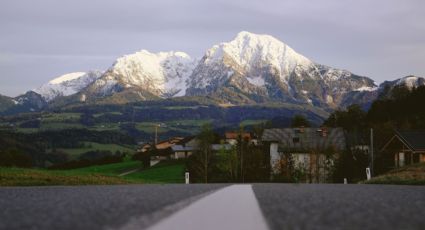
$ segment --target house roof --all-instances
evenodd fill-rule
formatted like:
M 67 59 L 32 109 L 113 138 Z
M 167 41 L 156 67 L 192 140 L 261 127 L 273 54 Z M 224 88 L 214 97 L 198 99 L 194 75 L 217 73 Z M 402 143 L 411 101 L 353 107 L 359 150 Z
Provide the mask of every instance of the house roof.
M 332 147 L 338 150 L 343 150 L 346 146 L 346 142 L 344 132 L 342 128 L 285 128 L 281 129 L 265 129 L 262 138 L 263 141 L 275 142 L 279 142 L 279 147 L 291 149 L 295 150 L 316 149 L 324 149 Z
M 228 139 L 237 139 L 240 134 L 239 132 L 226 132 L 225 134 L 225 138 Z M 245 132 L 243 133 L 242 134 L 242 138 L 245 139 L 251 139 L 251 133 Z
M 185 138 L 181 137 L 174 137 L 172 138 L 171 138 L 167 140 L 161 141 L 156 144 L 156 148 L 159 149 L 166 149 L 174 145 Z
M 186 137 L 185 137 L 176 143 L 176 145 L 184 145 L 193 140 L 194 138 L 195 140 L 195 136 L 188 136 Z
M 170 138 L 166 140 L 159 141 L 157 144 L 171 143 L 173 144 L 178 142 L 184 139 L 184 137 L 174 137 Z
M 417 152 L 418 151 L 425 151 L 425 131 L 396 131 L 396 134 L 404 144 L 408 147 L 413 151 Z
M 189 146 L 175 145 L 171 147 L 174 152 L 195 151 L 199 149 L 198 148 L 197 146 Z M 232 145 L 228 144 L 212 144 L 211 147 L 211 149 L 215 151 L 219 151 L 223 149 L 226 150 L 230 150 L 232 147 Z

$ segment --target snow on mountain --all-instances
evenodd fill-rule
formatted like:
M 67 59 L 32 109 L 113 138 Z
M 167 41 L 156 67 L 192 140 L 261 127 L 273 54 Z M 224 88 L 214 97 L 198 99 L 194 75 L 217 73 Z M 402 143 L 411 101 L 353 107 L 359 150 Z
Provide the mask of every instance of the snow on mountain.
M 371 79 L 355 75 L 348 71 L 333 68 L 315 63 L 272 36 L 255 34 L 243 31 L 238 34 L 234 40 L 216 45 L 207 51 L 191 75 L 187 95 L 223 94 L 223 92 L 236 91 L 244 94 L 239 96 L 245 101 L 256 101 L 273 100 L 296 103 L 304 103 L 321 106 L 337 107 L 346 94 L 355 90 L 377 87 Z M 226 99 L 233 100 L 230 94 Z
M 193 74 L 193 78 L 192 87 L 198 88 L 207 86 L 217 80 L 217 78 L 228 78 L 232 76 L 234 71 L 242 75 L 246 75 L 251 82 L 259 83 L 251 79 L 257 79 L 261 76 L 256 74 L 262 69 L 272 69 L 276 75 L 280 77 L 282 81 L 287 81 L 290 73 L 294 71 L 296 67 L 300 65 L 305 66 L 309 66 L 313 64 L 310 60 L 294 51 L 294 50 L 285 44 L 273 37 L 268 35 L 258 35 L 243 31 L 239 33 L 234 40 L 216 45 L 208 50 Z M 229 66 L 231 74 L 226 77 Z
M 155 95 L 162 97 L 184 96 L 186 91 L 187 86 L 186 82 L 192 71 L 195 65 L 196 61 L 187 54 L 182 52 L 166 52 L 152 53 L 146 50 L 144 50 L 118 58 L 111 68 L 108 69 L 103 76 L 94 82 L 92 90 L 101 95 L 108 95 L 117 91 L 121 91 L 127 88 L 137 88 L 145 90 Z
M 294 70 L 297 65 L 307 66 L 313 64 L 310 60 L 294 51 L 294 50 L 284 43 L 269 35 L 258 35 L 243 31 L 238 34 L 235 39 L 227 43 L 222 43 L 211 48 L 207 53 L 207 60 L 204 62 L 219 61 L 226 55 L 234 61 L 245 70 L 249 71 L 256 68 L 260 68 L 265 67 L 262 65 L 272 65 L 272 67 L 276 69 L 281 77 L 285 77 Z
M 72 95 L 79 92 L 86 87 L 92 83 L 103 74 L 99 71 L 91 71 L 87 72 L 78 72 L 66 74 L 58 77 L 41 86 L 33 91 L 41 95 L 48 102 L 60 96 L 67 96 Z
M 56 78 L 34 91 L 42 95 L 45 100 L 50 101 L 59 96 L 66 96 L 79 93 L 80 101 L 101 99 L 118 94 L 111 102 L 120 101 L 125 102 L 159 98 L 165 98 L 182 96 L 209 95 L 218 98 L 226 103 L 250 103 L 270 101 L 269 100 L 301 104 L 305 103 L 317 106 L 337 107 L 347 93 L 374 89 L 376 85 L 368 78 L 357 76 L 345 70 L 341 70 L 318 64 L 298 53 L 284 43 L 269 35 L 255 34 L 243 31 L 239 33 L 232 41 L 221 43 L 210 48 L 199 62 L 183 52 L 164 52 L 154 53 L 144 50 L 118 58 L 112 66 L 100 76 L 100 73 L 72 73 Z
M 391 81 L 385 81 L 379 85 L 377 91 L 379 91 L 379 96 L 382 97 L 390 97 L 394 88 L 398 86 L 405 86 L 410 90 L 417 87 L 421 86 L 425 86 L 425 78 L 416 76 L 409 75 L 411 76 L 408 76 Z
M 261 87 L 264 87 L 265 86 L 265 82 L 263 78 L 261 76 L 257 76 L 255 77 L 247 77 L 247 81 L 248 80 L 250 84 Z
M 422 86 L 420 85 L 425 85 L 425 80 L 424 78 L 410 75 L 394 81 L 395 83 L 395 85 L 405 85 L 407 88 L 411 89 L 415 87 Z
M 378 87 L 372 87 L 365 86 L 358 88 L 353 91 L 361 91 L 359 92 L 368 91 L 374 91 L 378 89 Z
M 72 73 L 69 73 L 56 78 L 48 82 L 51 84 L 59 84 L 65 82 L 71 81 L 79 78 L 86 74 L 85 72 L 76 72 Z
M 233 40 L 215 45 L 209 49 L 199 61 L 182 52 L 164 52 L 154 53 L 144 50 L 118 58 L 110 68 L 103 73 L 97 71 L 69 73 L 56 78 L 34 90 L 15 98 L 4 100 L 4 104 L 19 106 L 23 108 L 36 111 L 55 103 L 51 103 L 56 97 L 75 95 L 66 99 L 68 103 L 81 102 L 125 103 L 164 98 L 186 96 L 208 96 L 218 102 L 225 104 L 236 104 L 274 102 L 281 102 L 302 105 L 311 105 L 326 109 L 332 109 L 349 106 L 354 103 L 367 105 L 385 91 L 390 92 L 396 85 L 406 85 L 409 89 L 425 84 L 425 79 L 421 77 L 409 76 L 392 81 L 387 81 L 377 86 L 375 82 L 369 78 L 356 75 L 348 71 L 331 67 L 317 63 L 298 53 L 286 44 L 271 36 L 251 33 L 242 31 Z

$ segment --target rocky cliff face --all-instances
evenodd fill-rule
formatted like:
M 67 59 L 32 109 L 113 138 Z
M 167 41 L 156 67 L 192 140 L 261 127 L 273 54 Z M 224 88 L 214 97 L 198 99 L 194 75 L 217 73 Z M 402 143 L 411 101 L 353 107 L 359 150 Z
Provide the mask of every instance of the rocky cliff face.
M 118 59 L 103 75 L 80 93 L 85 94 L 87 99 L 112 96 L 117 93 L 122 95 L 127 94 L 134 96 L 134 100 L 142 100 L 151 99 L 152 97 L 165 98 L 179 96 L 184 96 L 186 92 L 186 81 L 192 72 L 195 62 L 190 56 L 182 52 L 169 52 L 151 53 L 143 49 L 142 51 L 129 55 L 124 56 Z
M 40 111 L 47 108 L 48 104 L 46 100 L 39 94 L 33 91 L 29 91 L 15 98 L 6 97 L 0 95 L 0 114 L 9 115 L 18 113 L 29 112 L 33 112 Z
M 372 80 L 366 77 L 358 76 L 347 71 L 341 70 L 318 64 L 299 54 L 287 45 L 273 37 L 268 35 L 259 35 L 246 32 L 240 32 L 233 41 L 217 45 L 208 50 L 193 72 L 189 80 L 187 95 L 212 95 L 232 103 L 251 103 L 269 101 L 275 101 L 302 104 L 308 104 L 316 106 L 335 108 L 339 106 L 349 92 L 358 92 L 375 88 L 376 86 Z

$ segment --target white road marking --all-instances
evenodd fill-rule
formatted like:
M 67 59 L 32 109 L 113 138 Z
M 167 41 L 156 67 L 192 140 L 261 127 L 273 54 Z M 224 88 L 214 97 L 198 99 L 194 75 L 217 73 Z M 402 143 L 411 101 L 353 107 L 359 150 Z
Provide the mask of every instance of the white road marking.
M 147 229 L 152 230 L 159 230 L 180 229 L 189 230 L 193 229 L 200 230 L 215 230 L 219 229 L 246 230 L 265 230 L 269 229 L 259 206 L 251 185 L 234 185 L 226 187 L 199 200 L 155 224 Z

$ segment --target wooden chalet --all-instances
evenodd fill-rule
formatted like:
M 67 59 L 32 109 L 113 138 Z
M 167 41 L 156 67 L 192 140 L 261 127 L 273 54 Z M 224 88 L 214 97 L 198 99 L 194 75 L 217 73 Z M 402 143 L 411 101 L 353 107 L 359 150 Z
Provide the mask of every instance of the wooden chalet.
M 425 162 L 425 131 L 395 131 L 395 133 L 383 147 L 380 151 L 380 153 L 385 154 L 389 154 L 393 155 L 394 163 L 394 167 L 398 168 L 407 165 L 421 162 Z

